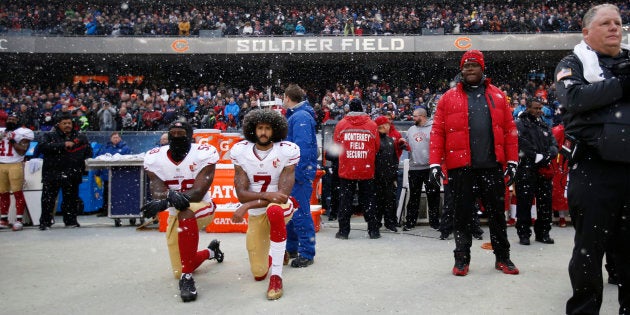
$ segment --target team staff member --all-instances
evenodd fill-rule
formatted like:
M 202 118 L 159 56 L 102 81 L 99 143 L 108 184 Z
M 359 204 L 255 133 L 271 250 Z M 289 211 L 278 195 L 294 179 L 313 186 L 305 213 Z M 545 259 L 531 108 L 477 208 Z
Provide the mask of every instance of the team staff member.
M 73 125 L 73 118 L 69 113 L 59 114 L 55 127 L 49 132 L 45 133 L 42 140 L 36 148 L 37 155 L 43 154 L 42 180 L 43 186 L 41 201 L 42 212 L 40 218 L 39 230 L 48 230 L 54 223 L 53 212 L 59 190 L 63 191 L 61 208 L 65 227 L 80 227 L 77 218 L 79 199 L 79 188 L 85 168 L 85 160 L 92 157 L 93 152 L 87 137 L 76 130 Z
M 243 123 L 243 134 L 246 140 L 236 143 L 229 152 L 235 171 L 234 184 L 238 198 L 242 205 L 234 212 L 232 220 L 236 223 L 242 222 L 245 214 L 249 214 L 248 227 L 246 237 L 246 246 L 249 254 L 250 268 L 256 281 L 263 281 L 271 268 L 271 274 L 267 291 L 267 300 L 278 300 L 283 294 L 282 272 L 287 241 L 287 231 L 286 224 L 291 218 L 298 205 L 296 200 L 289 196 L 293 188 L 295 177 L 295 166 L 300 160 L 300 149 L 296 144 L 281 140 L 287 137 L 287 123 L 284 117 L 274 110 L 255 110 L 245 115 Z
M 9 227 L 8 215 L 10 204 L 10 191 L 13 192 L 16 204 L 16 220 L 12 226 L 12 231 L 18 231 L 23 229 L 23 216 L 26 205 L 24 195 L 22 191 L 24 183 L 24 173 L 23 166 L 24 156 L 29 147 L 30 143 L 34 138 L 34 134 L 32 130 L 22 127 L 18 127 L 18 120 L 16 116 L 8 116 L 6 123 L 6 128 L 0 132 L 0 229 L 5 229 Z
M 391 124 L 389 120 L 386 116 L 380 116 L 375 119 L 380 139 L 380 147 L 375 159 L 375 181 L 380 186 L 375 191 L 375 202 L 377 214 L 377 220 L 380 226 L 381 220 L 384 220 L 384 224 L 385 228 L 393 232 L 398 232 L 396 226 L 397 222 L 396 209 L 396 184 L 399 161 L 396 153 L 394 140 L 388 135 Z
M 376 123 L 365 113 L 360 99 L 355 98 L 350 101 L 348 114 L 336 125 L 333 136 L 333 141 L 341 148 L 339 156 L 339 166 L 340 188 L 338 192 L 340 199 L 338 218 L 339 230 L 336 234 L 336 238 L 347 239 L 350 232 L 350 220 L 352 213 L 352 204 L 355 191 L 358 185 L 359 201 L 363 207 L 365 220 L 368 224 L 368 234 L 371 239 L 380 239 L 379 224 L 377 220 L 374 198 L 374 186 L 375 158 L 380 146 L 380 138 L 378 134 Z
M 554 241 L 549 235 L 552 222 L 552 186 L 553 170 L 550 165 L 552 160 L 557 157 L 558 149 L 556 140 L 549 126 L 543 121 L 542 100 L 538 99 L 532 99 L 527 102 L 526 109 L 518 117 L 515 123 L 518 131 L 519 163 L 516 174 L 515 183 L 517 198 L 517 217 L 516 228 L 521 245 L 530 245 L 531 228 L 531 210 L 533 198 L 536 199 L 537 218 L 534 225 L 535 241 L 553 245 Z
M 429 151 L 430 135 L 433 121 L 427 117 L 427 111 L 421 107 L 413 111 L 413 115 L 414 125 L 409 128 L 406 134 L 406 141 L 409 145 L 409 187 L 410 195 L 407 207 L 406 223 L 402 230 L 407 231 L 413 229 L 417 222 L 420 203 L 422 187 L 424 185 L 427 197 L 429 223 L 432 228 L 439 229 L 440 185 L 442 183 L 436 185 L 429 180 Z
M 519 271 L 510 259 L 510 245 L 507 238 L 504 205 L 505 186 L 503 168 L 507 167 L 508 186 L 513 180 L 518 158 L 517 132 L 505 95 L 484 76 L 485 65 L 483 53 L 477 50 L 471 50 L 464 53 L 460 63 L 461 74 L 456 78 L 458 84 L 446 92 L 439 101 L 431 132 L 430 153 L 431 179 L 438 186 L 443 177 L 441 166 L 444 163 L 448 173 L 448 183 L 452 192 L 454 210 L 455 262 L 452 272 L 457 276 L 464 276 L 468 274 L 470 259 L 470 248 L 472 244 L 473 211 L 477 193 L 487 212 L 492 246 L 496 257 L 495 268 L 507 274 L 518 274 Z
M 607 248 L 613 250 L 617 267 L 619 314 L 630 313 L 630 270 L 625 267 L 630 259 L 630 153 L 630 140 L 627 135 L 630 128 L 630 58 L 628 49 L 621 46 L 622 34 L 622 21 L 618 7 L 610 4 L 602 4 L 590 8 L 583 17 L 582 42 L 575 46 L 573 53 L 565 57 L 555 69 L 557 97 L 567 110 L 563 118 L 566 136 L 575 138 L 577 143 L 570 166 L 567 195 L 571 217 L 575 230 L 574 247 L 572 257 L 569 263 L 569 273 L 574 295 L 567 301 L 566 314 L 598 314 L 601 306 L 603 289 L 602 276 L 602 259 Z
M 103 146 L 98 150 L 96 156 L 104 155 L 108 153 L 112 155 L 118 154 L 123 155 L 127 155 L 131 154 L 131 150 L 123 140 L 119 132 L 115 131 L 110 134 L 110 140 Z M 108 169 L 102 169 L 97 172 L 95 176 L 100 176 L 103 183 L 103 204 L 97 216 L 103 217 L 108 215 L 109 202 L 109 173 Z
M 287 250 L 294 259 L 291 262 L 291 267 L 306 267 L 312 264 L 314 260 L 316 239 L 314 223 L 310 211 L 310 200 L 312 192 L 313 183 L 317 169 L 317 146 L 315 112 L 307 101 L 302 101 L 305 92 L 297 85 L 290 85 L 285 89 L 284 100 L 284 105 L 287 110 L 286 115 L 288 122 L 288 134 L 286 140 L 295 143 L 300 149 L 300 160 L 296 166 L 295 173 L 295 182 L 291 194 L 299 203 L 299 207 L 295 212 L 291 220 L 287 225 Z
M 151 196 L 153 200 L 142 207 L 143 215 L 148 218 L 155 217 L 159 211 L 168 209 L 169 213 L 166 235 L 168 248 L 174 276 L 179 279 L 180 298 L 185 302 L 196 300 L 197 292 L 192 274 L 205 260 L 215 259 L 219 262 L 223 261 L 224 255 L 220 248 L 220 241 L 212 240 L 208 247 L 198 252 L 199 230 L 211 223 L 214 216 L 215 206 L 208 191 L 213 181 L 216 164 L 219 158 L 216 148 L 210 145 L 193 144 L 193 131 L 191 125 L 184 121 L 174 121 L 169 127 L 168 133 L 169 145 L 155 148 L 145 153 L 144 167 L 150 182 Z

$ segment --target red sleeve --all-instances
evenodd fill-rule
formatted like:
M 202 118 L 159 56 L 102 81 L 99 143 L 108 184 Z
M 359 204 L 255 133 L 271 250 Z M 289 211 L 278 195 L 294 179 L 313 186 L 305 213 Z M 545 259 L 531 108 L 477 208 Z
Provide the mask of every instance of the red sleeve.
M 519 161 L 518 154 L 518 132 L 515 124 L 514 119 L 511 113 L 506 99 L 504 111 L 504 134 L 505 136 L 504 143 L 506 162 L 510 161 L 517 162 Z
M 430 137 L 429 164 L 443 164 L 445 157 L 444 158 L 445 142 L 445 116 L 446 114 L 444 109 L 446 105 L 446 100 L 448 96 L 444 95 L 438 102 L 437 109 L 433 119 L 433 124 L 431 130 Z

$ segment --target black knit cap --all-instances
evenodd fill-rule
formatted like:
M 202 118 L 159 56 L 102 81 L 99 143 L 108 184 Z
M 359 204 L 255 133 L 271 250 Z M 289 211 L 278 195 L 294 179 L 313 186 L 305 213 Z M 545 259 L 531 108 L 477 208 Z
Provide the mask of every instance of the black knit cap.
M 349 108 L 351 112 L 362 112 L 364 111 L 363 107 L 362 102 L 359 98 L 353 98 L 349 103 Z

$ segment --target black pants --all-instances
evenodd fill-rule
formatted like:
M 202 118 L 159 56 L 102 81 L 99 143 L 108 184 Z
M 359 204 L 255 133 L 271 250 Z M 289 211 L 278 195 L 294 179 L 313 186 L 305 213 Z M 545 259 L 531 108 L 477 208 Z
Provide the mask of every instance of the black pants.
M 368 231 L 377 231 L 379 228 L 379 223 L 377 220 L 374 198 L 375 196 L 374 192 L 375 188 L 373 179 L 363 180 L 352 180 L 340 178 L 339 200 L 340 200 L 338 217 L 339 229 L 339 233 L 346 236 L 350 233 L 350 220 L 353 213 L 353 208 L 352 206 L 354 194 L 358 186 L 359 203 L 363 211 L 365 221 L 368 223 Z
M 605 251 L 611 250 L 618 277 L 618 300 L 620 304 L 619 314 L 628 314 L 630 310 L 630 269 L 626 267 L 630 259 L 630 164 L 604 161 L 594 151 L 589 151 L 569 170 L 568 197 L 569 209 L 575 232 L 573 253 L 569 265 L 569 273 L 574 295 L 567 301 L 566 314 L 594 314 L 599 313 L 602 301 L 603 288 L 602 277 L 602 262 Z
M 443 186 L 444 196 L 444 203 L 442 208 L 442 212 L 440 220 L 439 231 L 443 233 L 450 234 L 453 232 L 453 223 L 454 201 L 452 195 L 452 190 L 448 184 Z M 473 212 L 472 214 L 474 226 L 472 232 L 477 232 L 482 231 L 481 229 L 479 216 L 477 208 L 478 204 L 475 204 L 473 208 Z
M 519 236 L 528 238 L 532 235 L 531 228 L 531 209 L 534 197 L 536 200 L 537 218 L 534 227 L 534 232 L 537 237 L 541 238 L 548 235 L 552 224 L 552 180 L 545 178 L 535 170 L 519 170 L 516 179 L 515 186 L 517 197 L 517 216 L 516 229 Z
M 393 180 L 383 180 L 375 179 L 379 186 L 375 191 L 376 218 L 379 223 L 379 227 L 382 220 L 384 219 L 384 225 L 387 227 L 395 227 L 397 223 L 396 208 L 396 188 L 394 184 L 396 182 Z
M 67 225 L 72 225 L 77 223 L 77 216 L 80 203 L 79 200 L 79 186 L 81 182 L 80 178 L 77 180 L 63 180 L 47 181 L 43 182 L 43 187 L 41 201 L 42 212 L 40 218 L 40 224 L 49 224 L 53 218 L 54 209 L 59 190 L 61 189 L 62 193 L 62 200 L 61 209 L 64 223 Z
M 331 211 L 327 213 L 329 217 L 337 218 L 339 211 L 339 203 L 340 179 L 336 170 L 333 170 L 330 180 L 330 202 L 329 206 Z
M 491 242 L 495 256 L 499 259 L 509 258 L 509 251 L 510 245 L 507 237 L 504 206 L 505 185 L 501 166 L 495 168 L 473 169 L 467 167 L 448 170 L 449 182 L 452 192 L 454 211 L 454 232 L 456 247 L 454 253 L 469 255 L 472 244 L 472 234 L 475 230 L 473 215 L 477 194 L 484 206 L 487 214 Z
M 407 204 L 406 219 L 406 225 L 412 227 L 416 225 L 418 218 L 422 189 L 423 183 L 424 185 L 427 199 L 429 222 L 431 227 L 439 226 L 440 189 L 429 182 L 429 169 L 425 170 L 410 170 L 408 174 L 409 186 L 409 192 L 410 196 Z

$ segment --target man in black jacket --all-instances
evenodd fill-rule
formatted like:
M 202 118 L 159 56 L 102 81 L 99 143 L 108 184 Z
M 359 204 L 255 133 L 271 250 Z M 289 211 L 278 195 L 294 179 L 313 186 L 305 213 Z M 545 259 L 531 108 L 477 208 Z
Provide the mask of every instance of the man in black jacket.
M 572 148 L 567 195 L 571 217 L 575 230 L 573 254 L 569 264 L 569 273 L 574 295 L 567 301 L 566 314 L 598 314 L 601 306 L 603 292 L 602 269 L 602 259 L 608 247 L 613 251 L 618 272 L 618 288 L 619 314 L 630 313 L 630 270 L 626 267 L 630 257 L 630 161 L 630 82 L 630 60 L 629 49 L 621 47 L 622 35 L 622 23 L 619 7 L 609 4 L 601 4 L 593 7 L 587 11 L 582 20 L 583 41 L 575 46 L 573 53 L 565 57 L 558 65 L 555 71 L 557 98 L 567 111 L 563 118 L 567 139 L 576 141 L 565 141 L 562 147 Z
M 535 98 L 527 101 L 526 110 L 521 113 L 516 121 L 516 126 L 518 130 L 519 162 L 515 179 L 515 187 L 517 195 L 517 218 L 516 227 L 521 245 L 530 245 L 531 228 L 531 214 L 532 200 L 536 198 L 537 219 L 534 225 L 535 240 L 547 244 L 553 244 L 554 240 L 549 237 L 552 221 L 551 196 L 553 172 L 550 166 L 551 160 L 556 158 L 558 153 L 557 143 L 549 127 L 542 119 L 542 99 Z
M 68 114 L 60 115 L 54 128 L 43 136 L 36 149 L 37 152 L 43 154 L 42 178 L 43 188 L 41 202 L 42 212 L 40 218 L 40 230 L 48 230 L 54 223 L 53 213 L 58 191 L 62 189 L 62 203 L 61 208 L 64 222 L 66 227 L 80 227 L 77 218 L 79 203 L 79 188 L 85 168 L 85 159 L 92 157 L 92 149 L 87 137 L 83 134 L 79 134 L 73 127 L 72 117 Z

